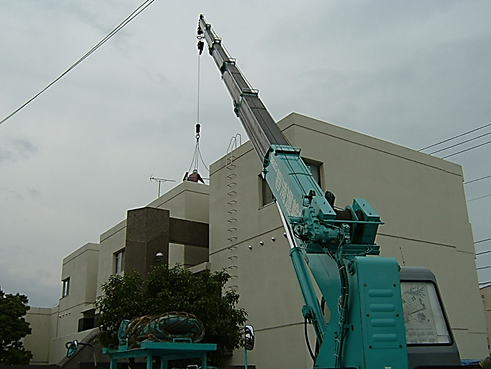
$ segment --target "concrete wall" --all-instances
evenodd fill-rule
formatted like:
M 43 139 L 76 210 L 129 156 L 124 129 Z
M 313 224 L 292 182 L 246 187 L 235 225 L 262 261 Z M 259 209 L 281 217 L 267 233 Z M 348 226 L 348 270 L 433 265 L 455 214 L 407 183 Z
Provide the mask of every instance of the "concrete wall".
M 96 297 L 98 272 L 99 250 L 99 244 L 92 243 L 88 243 L 75 251 L 63 259 L 63 264 L 61 278 L 62 281 L 70 278 L 69 290 L 67 296 L 60 298 L 58 308 L 56 319 L 56 323 L 51 322 L 55 328 L 55 332 L 51 337 L 49 353 L 49 364 L 57 364 L 66 354 L 65 342 L 75 339 L 79 340 L 86 336 L 88 331 L 78 332 L 79 320 L 84 317 L 84 312 L 93 309 L 93 303 Z
M 94 307 L 92 305 L 95 300 L 96 294 L 96 288 L 99 253 L 99 244 L 89 243 L 75 251 L 63 259 L 62 281 L 70 277 L 70 284 L 68 296 L 59 299 L 59 319 L 56 337 L 62 337 L 77 332 L 79 319 L 83 317 L 82 312 Z
M 491 339 L 490 341 L 491 333 L 491 285 L 489 285 L 485 287 L 480 289 L 485 313 L 485 317 L 487 334 L 487 339 L 488 349 L 491 353 Z
M 32 343 L 36 342 L 37 348 L 34 362 L 52 363 L 58 363 L 66 354 L 65 342 L 76 339 L 80 341 L 93 330 L 78 331 L 79 319 L 83 317 L 83 313 L 93 308 L 96 297 L 102 294 L 101 285 L 108 280 L 115 270 L 115 259 L 114 254 L 125 249 L 126 242 L 127 220 L 125 219 L 100 235 L 100 244 L 94 244 L 90 243 L 78 249 L 63 259 L 62 281 L 70 277 L 70 287 L 68 296 L 61 298 L 55 313 L 45 314 L 38 318 L 31 314 L 35 325 L 49 324 L 49 335 L 48 344 L 39 344 L 42 338 L 34 338 Z M 172 218 L 191 220 L 204 223 L 208 223 L 208 186 L 189 182 L 183 182 L 148 205 L 150 207 L 170 210 Z M 206 248 L 173 244 L 170 249 L 175 248 L 172 261 L 190 265 L 200 260 L 207 261 L 208 257 L 208 252 Z
M 301 147 L 304 158 L 321 164 L 321 184 L 324 190 L 332 190 L 337 197 L 336 206 L 350 205 L 354 197 L 366 198 L 379 213 L 386 224 L 381 227 L 377 241 L 381 246 L 381 255 L 395 257 L 401 265 L 429 267 L 436 274 L 454 333 L 463 359 L 484 357 L 487 353 L 486 334 L 474 260 L 473 238 L 467 214 L 461 166 L 437 158 L 297 114 L 291 114 L 278 123 L 292 145 Z M 257 348 L 250 353 L 250 362 L 260 368 L 304 367 L 312 365 L 303 338 L 301 309 L 303 303 L 288 255 L 288 248 L 275 204 L 262 206 L 260 173 L 262 164 L 248 142 L 233 152 L 233 166 L 225 156 L 211 166 L 210 193 L 210 261 L 214 270 L 226 267 L 234 277 L 230 284 L 236 286 L 241 297 L 240 303 L 249 313 L 249 322 L 256 327 Z M 233 356 L 233 364 L 243 363 L 243 356 L 239 353 Z
M 96 295 L 98 296 L 102 295 L 102 290 L 101 288 L 102 284 L 106 282 L 114 271 L 114 253 L 118 252 L 124 249 L 126 240 L 126 219 L 125 219 L 105 232 L 100 235 L 100 248 L 98 268 L 98 274 Z
M 485 321 L 477 279 L 472 233 L 467 214 L 461 167 L 456 164 L 300 115 L 292 113 L 278 123 L 291 143 L 302 148 L 302 157 L 320 165 L 321 186 L 334 192 L 337 197 L 336 206 L 341 207 L 350 204 L 355 196 L 368 199 L 386 224 L 380 228 L 377 241 L 381 246 L 381 255 L 395 257 L 402 266 L 427 266 L 436 274 L 453 330 L 463 359 L 483 358 L 487 353 Z M 288 254 L 289 249 L 275 203 L 263 205 L 262 195 L 261 164 L 250 143 L 246 143 L 211 165 L 210 186 L 189 182 L 183 182 L 147 206 L 169 210 L 171 218 L 210 224 L 209 250 L 200 246 L 184 246 L 185 242 L 169 242 L 169 262 L 189 265 L 202 264 L 193 268 L 218 270 L 225 268 L 233 275 L 226 288 L 236 288 L 241 297 L 239 304 L 249 312 L 249 321 L 256 328 L 256 348 L 249 353 L 249 364 L 262 368 L 310 367 L 312 362 L 306 348 L 303 333 L 302 299 Z M 100 244 L 87 244 L 65 258 L 63 262 L 62 279 L 70 277 L 70 294 L 60 299 L 59 307 L 47 310 L 32 310 L 29 314 L 39 338 L 26 339 L 26 345 L 44 341 L 36 348 L 35 363 L 58 363 L 65 354 L 65 343 L 74 339 L 81 340 L 91 331 L 77 332 L 78 321 L 101 293 L 101 286 L 114 271 L 114 254 L 125 249 L 128 223 L 124 220 L 100 235 Z M 243 364 L 243 350 L 231 357 L 231 364 Z M 44 337 L 49 330 L 49 349 Z M 312 346 L 315 340 L 311 330 L 309 334 Z
M 206 223 L 208 223 L 208 186 L 192 182 L 183 182 L 178 185 L 146 206 L 150 207 L 169 210 L 171 218 L 177 218 Z M 110 229 L 100 235 L 100 258 L 98 268 L 97 296 L 102 295 L 101 285 L 108 280 L 114 269 L 114 253 L 123 250 L 126 244 L 126 229 L 127 223 L 125 219 Z M 176 263 L 187 264 L 196 260 L 191 260 L 193 256 L 184 257 L 194 246 L 186 246 L 178 244 L 170 244 L 169 251 L 170 257 L 169 261 L 172 266 Z M 200 248 L 199 253 L 204 254 L 207 258 L 207 251 Z
M 74 339 L 80 340 L 87 335 L 88 331 L 78 332 L 79 319 L 83 317 L 83 312 L 93 308 L 92 304 L 95 300 L 96 294 L 97 273 L 99 254 L 99 244 L 88 243 L 75 251 L 63 259 L 61 277 L 62 281 L 70 278 L 68 294 L 60 298 L 58 306 L 51 308 L 38 308 L 32 307 L 26 316 L 26 320 L 30 323 L 33 333 L 25 338 L 25 347 L 34 354 L 30 364 L 56 364 L 66 355 L 65 343 Z
M 209 193 L 209 186 L 193 182 L 186 181 L 181 183 L 149 204 L 147 205 L 150 207 L 165 209 L 169 210 L 171 217 L 200 222 L 208 223 L 209 219 L 208 197 Z
M 32 352 L 33 356 L 30 363 L 32 365 L 45 365 L 49 364 L 49 357 L 50 341 L 55 335 L 57 319 L 58 319 L 58 307 L 50 308 L 31 307 L 25 318 L 27 322 L 29 322 L 31 330 L 31 334 L 25 337 L 24 342 L 24 347 Z
M 322 158 L 324 187 L 336 193 L 338 206 L 349 205 L 353 197 L 367 198 L 386 224 L 380 228 L 377 240 L 381 247 L 381 255 L 395 257 L 402 266 L 426 266 L 435 273 L 456 339 L 464 359 L 480 358 L 486 350 L 484 344 L 486 335 L 475 267 L 475 252 L 471 226 L 469 222 L 463 184 L 462 168 L 458 165 L 444 160 L 303 116 L 292 114 L 279 123 L 289 138 L 303 148 L 302 155 L 308 158 Z M 466 302 L 464 310 L 462 301 Z

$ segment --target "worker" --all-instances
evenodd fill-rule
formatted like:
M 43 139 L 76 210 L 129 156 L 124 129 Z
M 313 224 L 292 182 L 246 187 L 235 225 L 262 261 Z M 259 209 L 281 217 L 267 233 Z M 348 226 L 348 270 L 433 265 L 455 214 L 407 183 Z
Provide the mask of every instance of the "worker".
M 193 182 L 202 182 L 204 185 L 204 181 L 201 176 L 198 172 L 197 169 L 194 169 L 192 173 L 188 175 L 186 174 L 184 178 L 184 180 L 190 181 Z

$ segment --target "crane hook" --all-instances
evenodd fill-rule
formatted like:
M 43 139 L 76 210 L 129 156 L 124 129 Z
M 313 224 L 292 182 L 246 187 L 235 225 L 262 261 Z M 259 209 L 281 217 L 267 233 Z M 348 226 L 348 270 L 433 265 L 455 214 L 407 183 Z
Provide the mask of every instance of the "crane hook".
M 203 55 L 202 54 L 204 47 L 204 43 L 199 37 L 198 35 L 199 42 L 198 40 L 197 47 L 199 51 L 199 55 Z

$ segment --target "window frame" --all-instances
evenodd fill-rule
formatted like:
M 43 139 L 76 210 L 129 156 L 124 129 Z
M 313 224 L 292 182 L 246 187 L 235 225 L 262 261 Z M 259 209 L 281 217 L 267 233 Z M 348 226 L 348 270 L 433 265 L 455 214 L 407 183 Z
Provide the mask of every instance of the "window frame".
M 125 249 L 123 247 L 123 249 L 116 251 L 118 252 L 113 253 L 113 273 L 116 274 L 121 274 L 124 270 Z
M 70 277 L 68 277 L 62 280 L 62 294 L 61 298 L 63 298 L 69 296 L 70 288 Z

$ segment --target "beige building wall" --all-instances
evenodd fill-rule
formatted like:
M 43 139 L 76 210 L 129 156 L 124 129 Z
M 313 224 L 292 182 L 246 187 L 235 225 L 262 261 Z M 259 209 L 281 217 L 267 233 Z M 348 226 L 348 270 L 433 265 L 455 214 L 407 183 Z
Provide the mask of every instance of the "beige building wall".
M 178 185 L 147 205 L 149 207 L 169 210 L 171 218 L 177 218 L 199 222 L 208 223 L 209 218 L 208 205 L 208 199 L 209 189 L 207 185 L 191 182 L 183 182 Z M 119 252 L 124 250 L 126 242 L 126 219 L 100 235 L 100 255 L 98 269 L 97 296 L 103 295 L 101 287 L 115 271 L 115 253 Z M 177 263 L 184 264 L 193 262 L 197 255 L 193 255 L 193 250 L 201 258 L 207 258 L 208 251 L 206 249 L 175 244 L 169 244 L 169 264 L 173 265 Z
M 351 204 L 353 198 L 366 198 L 380 215 L 385 224 L 380 229 L 377 241 L 381 246 L 381 255 L 395 257 L 402 266 L 426 266 L 435 273 L 453 330 L 463 359 L 483 358 L 487 353 L 486 333 L 474 259 L 473 238 L 466 207 L 461 166 L 443 160 L 304 116 L 292 113 L 278 123 L 291 144 L 302 148 L 302 157 L 321 166 L 321 186 L 334 192 L 338 208 Z M 262 205 L 261 164 L 250 143 L 246 143 L 229 155 L 218 160 L 211 167 L 210 192 L 210 261 L 214 270 L 226 267 L 234 277 L 230 284 L 236 286 L 241 298 L 240 303 L 249 313 L 249 322 L 256 327 L 257 346 L 250 354 L 250 363 L 262 368 L 306 367 L 312 365 L 303 338 L 302 299 L 288 254 L 289 248 L 285 239 L 276 205 Z M 243 355 L 239 352 L 232 358 L 235 364 L 243 363 Z
M 82 313 L 89 309 L 93 309 L 93 302 L 95 301 L 98 264 L 99 256 L 99 244 L 89 243 L 75 251 L 63 259 L 62 277 L 62 281 L 69 279 L 69 287 L 67 295 L 63 297 L 59 300 L 59 321 L 57 327 L 56 337 L 63 337 L 77 331 L 79 319 L 83 317 Z
M 487 339 L 488 349 L 491 353 L 491 339 L 490 341 L 491 333 L 491 284 L 480 289 L 485 313 L 486 326 L 487 334 Z
M 485 321 L 477 279 L 472 233 L 467 214 L 461 166 L 443 160 L 304 116 L 293 113 L 277 123 L 293 145 L 301 147 L 305 159 L 320 166 L 321 188 L 333 191 L 337 197 L 336 206 L 350 205 L 354 197 L 367 198 L 386 224 L 380 228 L 377 241 L 381 246 L 381 255 L 395 257 L 402 266 L 426 266 L 435 273 L 453 330 L 463 359 L 479 359 L 487 354 Z M 232 277 L 226 288 L 236 288 L 241 297 L 239 304 L 249 312 L 249 322 L 256 328 L 256 348 L 249 353 L 249 362 L 259 368 L 274 368 L 310 367 L 312 362 L 305 345 L 301 309 L 304 304 L 288 253 L 289 249 L 276 205 L 263 203 L 263 185 L 260 175 L 262 166 L 250 143 L 246 143 L 211 165 L 210 186 L 184 181 L 148 205 L 155 208 L 169 209 L 171 217 L 210 224 L 209 249 L 170 244 L 169 262 L 192 265 L 209 257 L 209 261 L 196 266 L 191 269 L 228 270 Z M 70 278 L 69 294 L 61 298 L 58 307 L 46 310 L 32 309 L 27 318 L 39 334 L 26 342 L 26 347 L 36 347 L 34 363 L 58 363 L 66 354 L 65 343 L 74 339 L 81 340 L 91 331 L 77 332 L 79 319 L 91 309 L 97 296 L 102 294 L 101 286 L 115 271 L 115 254 L 124 250 L 126 242 L 126 219 L 100 235 L 100 244 L 87 244 L 63 259 L 62 281 Z M 232 356 L 231 364 L 244 364 L 243 350 Z M 310 344 L 316 344 L 310 326 Z M 39 345 L 48 333 L 50 339 Z
M 92 243 L 88 243 L 75 251 L 63 259 L 62 273 L 61 277 L 62 283 L 69 279 L 68 290 L 62 293 L 59 303 L 54 330 L 54 334 L 51 338 L 49 353 L 49 363 L 52 364 L 58 363 L 66 354 L 66 350 L 65 343 L 74 339 L 81 340 L 91 331 L 89 330 L 79 331 L 79 320 L 83 318 L 85 314 L 94 310 L 93 303 L 95 301 L 98 265 L 99 257 L 99 244 Z
M 96 296 L 102 295 L 102 284 L 106 282 L 111 275 L 115 273 L 115 253 L 123 251 L 125 246 L 126 236 L 126 218 L 99 236 L 100 248 L 98 268 L 98 279 L 96 285 L 97 287 Z
M 26 338 L 26 348 L 32 351 L 34 355 L 31 364 L 58 364 L 66 354 L 65 342 L 76 340 L 80 341 L 92 331 L 84 330 L 79 332 L 79 320 L 94 310 L 93 304 L 98 296 L 102 294 L 101 285 L 109 279 L 110 275 L 115 274 L 115 253 L 124 251 L 126 240 L 126 220 L 125 219 L 100 235 L 100 244 L 88 243 L 75 251 L 63 259 L 61 282 L 69 280 L 68 294 L 60 298 L 58 306 L 52 309 L 32 308 L 26 317 L 33 329 L 33 333 Z M 183 182 L 148 205 L 150 207 L 169 209 L 172 217 L 207 223 L 209 218 L 208 213 L 208 186 L 191 182 Z M 197 260 L 208 260 L 208 253 L 207 248 L 170 244 L 170 262 L 175 263 L 195 265 Z
M 55 337 L 56 325 L 58 317 L 58 306 L 51 308 L 47 308 L 31 307 L 25 318 L 27 322 L 29 322 L 31 330 L 31 334 L 25 337 L 24 341 L 24 345 L 27 350 L 31 351 L 33 357 L 30 362 L 31 365 L 45 365 L 49 364 L 49 357 L 50 343 L 51 339 Z
M 209 223 L 209 198 L 209 187 L 203 184 L 185 181 L 172 189 L 148 205 L 150 207 L 165 209 L 169 210 L 172 218 L 177 218 L 205 223 Z M 208 260 L 208 249 L 193 246 L 171 243 L 169 246 L 169 265 L 181 264 L 186 267 L 190 267 L 199 263 L 203 260 Z
M 208 197 L 209 193 L 209 186 L 189 181 L 184 181 L 167 192 L 149 204 L 147 205 L 150 207 L 165 209 L 169 210 L 171 217 L 200 222 L 204 223 L 208 223 L 209 219 Z

